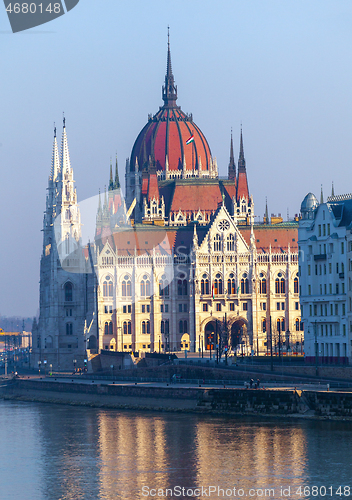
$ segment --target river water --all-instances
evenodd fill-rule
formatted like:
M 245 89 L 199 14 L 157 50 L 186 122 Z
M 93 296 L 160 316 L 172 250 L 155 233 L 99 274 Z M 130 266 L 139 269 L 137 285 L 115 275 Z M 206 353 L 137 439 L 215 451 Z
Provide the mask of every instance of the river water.
M 116 499 L 131 500 L 147 498 L 196 498 L 200 499 L 247 498 L 301 499 L 306 498 L 348 498 L 352 490 L 352 423 L 330 421 L 237 419 L 181 414 L 122 411 L 11 401 L 0 401 L 0 499 L 5 500 L 109 500 Z

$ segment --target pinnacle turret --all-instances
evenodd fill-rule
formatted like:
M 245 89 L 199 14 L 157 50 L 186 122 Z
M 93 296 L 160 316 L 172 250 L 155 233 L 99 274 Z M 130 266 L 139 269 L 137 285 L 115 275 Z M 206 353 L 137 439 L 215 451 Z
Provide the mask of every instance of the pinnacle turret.
M 118 165 L 117 156 L 116 154 L 116 159 L 115 172 L 115 176 L 114 189 L 118 189 L 120 188 L 120 184 L 118 172 Z
M 113 176 L 112 169 L 112 162 L 110 158 L 110 174 L 109 187 L 109 191 L 112 191 L 114 188 Z
M 62 175 L 71 171 L 71 167 L 69 151 L 67 137 L 66 133 L 65 118 L 63 120 L 63 133 L 62 137 L 61 156 L 61 167 Z

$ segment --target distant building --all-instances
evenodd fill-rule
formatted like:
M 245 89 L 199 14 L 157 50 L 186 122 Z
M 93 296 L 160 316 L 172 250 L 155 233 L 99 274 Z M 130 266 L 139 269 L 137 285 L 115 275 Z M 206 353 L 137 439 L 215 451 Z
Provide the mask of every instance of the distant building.
M 79 367 L 85 358 L 101 351 L 166 352 L 184 349 L 193 351 L 216 349 L 216 333 L 226 321 L 228 349 L 246 353 L 264 354 L 271 350 L 268 335 L 271 317 L 274 353 L 279 349 L 300 353 L 303 333 L 299 304 L 297 221 L 286 222 L 274 217 L 270 225 L 267 210 L 264 224 L 254 224 L 254 202 L 249 193 L 242 133 L 240 137 L 239 160 L 236 168 L 231 135 L 228 177 L 220 180 L 216 160 L 205 137 L 190 115 L 184 113 L 176 103 L 177 91 L 171 66 L 171 53 L 168 45 L 165 83 L 162 90 L 163 105 L 155 115 L 150 117 L 134 143 L 130 159 L 126 164 L 126 204 L 121 192 L 117 166 L 114 177 L 111 165 L 109 189 L 99 200 L 94 241 L 82 248 L 80 209 L 77 198 L 69 156 L 65 123 L 60 158 L 55 133 L 52 166 L 49 181 L 46 211 L 44 217 L 40 286 L 40 316 L 33 338 L 34 363 L 45 359 L 56 369 L 70 369 L 74 359 Z
M 305 325 L 305 351 L 307 360 L 315 361 L 317 357 L 319 362 L 345 364 L 352 361 L 352 238 L 352 195 L 340 196 L 330 196 L 324 204 L 322 194 L 320 204 L 313 194 L 309 193 L 302 202 L 301 209 L 302 218 L 299 224 L 299 240 L 300 296 L 302 319 Z

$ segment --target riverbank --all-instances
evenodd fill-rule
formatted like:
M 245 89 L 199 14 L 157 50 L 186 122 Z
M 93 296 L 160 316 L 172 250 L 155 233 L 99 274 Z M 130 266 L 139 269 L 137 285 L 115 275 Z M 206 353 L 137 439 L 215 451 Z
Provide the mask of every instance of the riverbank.
M 105 382 L 75 378 L 69 379 L 53 379 L 48 377 L 43 379 L 37 378 L 7 380 L 0 389 L 0 397 L 14 400 L 119 409 L 178 412 L 186 412 L 216 415 L 246 416 L 250 415 L 258 417 L 299 418 L 345 420 L 352 421 L 352 393 L 316 390 L 301 390 L 280 388 L 262 389 L 254 389 L 218 387 L 186 386 L 179 384 L 152 384 L 117 382 Z

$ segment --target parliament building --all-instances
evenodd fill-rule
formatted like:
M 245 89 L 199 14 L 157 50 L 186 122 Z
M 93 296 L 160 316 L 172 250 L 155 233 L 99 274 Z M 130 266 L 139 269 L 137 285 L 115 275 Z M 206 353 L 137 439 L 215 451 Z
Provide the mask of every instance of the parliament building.
M 122 193 L 117 168 L 110 167 L 110 179 L 108 191 L 99 196 L 95 206 L 94 237 L 92 241 L 82 241 L 82 227 L 88 223 L 82 219 L 70 160 L 65 119 L 60 152 L 55 134 L 43 226 L 43 248 L 40 273 L 40 317 L 33 330 L 33 364 L 45 361 L 58 371 L 83 366 L 84 360 L 104 350 L 135 353 L 188 351 L 197 352 L 218 348 L 231 353 L 265 355 L 270 349 L 301 353 L 303 334 L 299 302 L 298 249 L 298 223 L 268 216 L 267 209 L 262 223 L 255 223 L 254 201 L 249 191 L 242 130 L 240 134 L 238 162 L 236 166 L 232 134 L 227 178 L 219 178 L 217 163 L 206 138 L 190 114 L 185 114 L 177 104 L 178 92 L 172 71 L 170 48 L 168 43 L 166 76 L 162 91 L 163 104 L 155 115 L 151 115 L 134 142 L 125 170 L 125 197 Z

